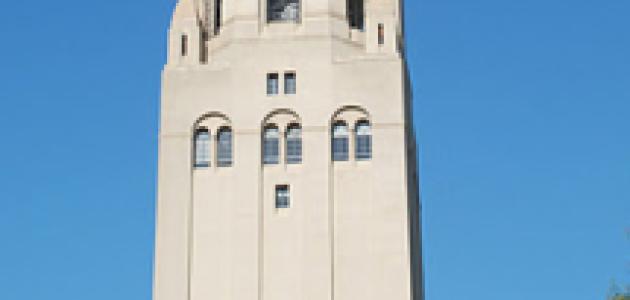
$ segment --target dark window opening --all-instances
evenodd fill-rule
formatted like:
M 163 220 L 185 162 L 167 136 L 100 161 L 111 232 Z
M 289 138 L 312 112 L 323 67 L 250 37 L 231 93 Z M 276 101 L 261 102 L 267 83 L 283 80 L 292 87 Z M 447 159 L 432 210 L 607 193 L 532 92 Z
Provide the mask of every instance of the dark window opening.
M 268 74 L 267 75 L 267 95 L 277 95 L 279 92 L 279 77 L 278 73 L 270 73 Z
M 378 23 L 378 44 L 380 45 L 384 45 L 385 41 L 385 37 L 384 24 L 380 23 L 379 25 Z
M 291 124 L 287 127 L 286 136 L 286 162 L 289 164 L 298 164 L 302 162 L 302 130 L 299 124 Z
M 369 121 L 363 120 L 357 123 L 355 131 L 355 142 L 356 152 L 355 156 L 357 160 L 370 160 L 372 157 L 372 139 L 371 126 Z
M 214 35 L 218 35 L 220 32 L 222 24 L 221 20 L 222 16 L 222 0 L 215 0 L 214 7 Z
M 217 165 L 220 167 L 228 167 L 232 165 L 232 132 L 229 127 L 225 127 L 220 129 L 217 135 Z
M 363 30 L 364 28 L 364 0 L 347 0 L 347 16 L 350 27 L 354 29 Z
M 296 94 L 297 86 L 296 77 L 296 73 L 294 72 L 288 72 L 284 74 L 284 90 L 285 94 L 290 94 L 288 95 Z
M 275 125 L 269 125 L 264 129 L 263 136 L 262 150 L 263 156 L 263 164 L 267 165 L 279 164 L 279 143 L 280 139 L 279 130 Z
M 277 209 L 288 208 L 290 207 L 290 189 L 288 185 L 277 185 L 275 191 L 275 205 Z
M 183 56 L 187 56 L 188 54 L 188 36 L 185 34 L 184 33 L 181 37 L 181 55 Z
M 195 150 L 194 159 L 194 168 L 205 168 L 210 166 L 210 134 L 208 130 L 204 128 L 196 130 L 194 138 L 194 152 Z
M 268 22 L 280 21 L 281 22 L 290 21 L 295 22 L 299 22 L 300 18 L 300 0 L 268 0 L 267 5 L 267 18 Z
M 332 157 L 333 161 L 349 161 L 349 136 L 348 127 L 345 122 L 340 121 L 334 124 L 332 130 Z

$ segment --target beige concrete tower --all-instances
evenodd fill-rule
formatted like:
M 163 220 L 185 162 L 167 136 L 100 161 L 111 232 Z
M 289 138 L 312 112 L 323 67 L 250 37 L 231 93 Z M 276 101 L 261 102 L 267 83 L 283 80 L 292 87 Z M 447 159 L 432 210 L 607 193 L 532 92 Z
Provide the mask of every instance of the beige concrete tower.
M 154 300 L 419 300 L 422 296 L 420 220 L 415 141 L 412 127 L 410 85 L 405 64 L 401 0 L 180 0 L 176 7 L 169 34 L 168 61 L 164 69 L 162 91 L 154 294 Z

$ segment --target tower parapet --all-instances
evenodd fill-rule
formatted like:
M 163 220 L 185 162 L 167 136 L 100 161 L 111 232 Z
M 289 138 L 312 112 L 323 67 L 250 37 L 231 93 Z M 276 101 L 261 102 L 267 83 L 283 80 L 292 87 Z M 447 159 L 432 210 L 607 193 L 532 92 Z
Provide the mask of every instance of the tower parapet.
M 214 53 L 232 44 L 241 41 L 272 41 L 290 38 L 311 39 L 329 39 L 344 45 L 352 45 L 355 49 L 355 55 L 398 54 L 403 43 L 401 9 L 399 0 L 243 0 L 236 1 L 223 0 L 180 0 L 177 5 L 170 30 L 169 64 L 178 66 L 206 64 L 214 59 Z

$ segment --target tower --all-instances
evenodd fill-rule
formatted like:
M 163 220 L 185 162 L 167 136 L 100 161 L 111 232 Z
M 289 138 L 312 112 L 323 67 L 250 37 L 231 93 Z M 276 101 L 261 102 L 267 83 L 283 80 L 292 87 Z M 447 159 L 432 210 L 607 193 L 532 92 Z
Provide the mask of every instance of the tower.
M 420 223 L 416 145 L 412 124 L 410 85 L 405 63 L 401 0 L 178 0 L 169 32 L 168 60 L 164 69 L 159 140 L 159 163 L 154 290 L 154 300 L 422 300 Z

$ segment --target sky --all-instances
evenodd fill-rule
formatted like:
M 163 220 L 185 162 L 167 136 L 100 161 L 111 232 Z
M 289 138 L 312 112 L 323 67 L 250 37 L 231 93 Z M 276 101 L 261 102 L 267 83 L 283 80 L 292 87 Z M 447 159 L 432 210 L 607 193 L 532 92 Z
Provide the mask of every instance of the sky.
M 630 3 L 626 0 L 541 0 L 519 1 L 491 0 L 411 0 L 406 3 L 407 50 L 414 91 L 414 120 L 420 147 L 426 299 L 499 300 L 604 299 L 613 280 L 630 285 L 630 165 Z M 95 300 L 151 299 L 160 71 L 165 61 L 165 38 L 174 0 L 38 1 L 4 1 L 0 21 L 0 299 Z

